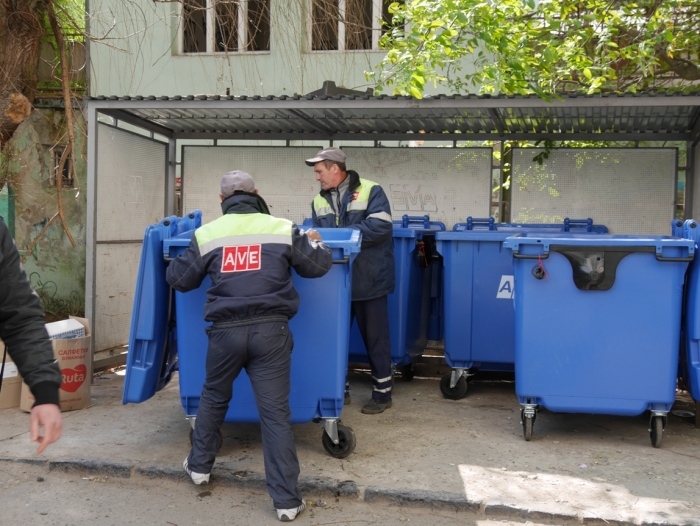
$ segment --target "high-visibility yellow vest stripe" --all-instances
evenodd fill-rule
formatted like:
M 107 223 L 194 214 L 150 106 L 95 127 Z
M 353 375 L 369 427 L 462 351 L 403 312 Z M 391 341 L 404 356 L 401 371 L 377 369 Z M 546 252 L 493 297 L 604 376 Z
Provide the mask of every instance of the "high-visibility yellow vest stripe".
M 195 231 L 195 237 L 200 250 L 200 254 L 203 255 L 217 248 L 225 246 L 235 246 L 272 243 L 292 245 L 292 222 L 285 219 L 273 217 L 266 214 L 253 213 L 251 214 L 227 214 L 201 227 Z

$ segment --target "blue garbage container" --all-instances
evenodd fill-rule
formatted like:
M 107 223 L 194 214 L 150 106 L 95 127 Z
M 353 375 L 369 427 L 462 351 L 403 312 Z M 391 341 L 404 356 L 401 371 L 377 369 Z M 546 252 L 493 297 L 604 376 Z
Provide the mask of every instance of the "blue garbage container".
M 685 386 L 695 401 L 700 401 L 700 256 L 690 264 L 687 277 L 685 304 L 685 315 L 683 333 L 685 346 L 681 348 L 680 361 L 680 375 Z M 673 228 L 674 235 L 680 230 L 682 237 L 692 240 L 695 244 L 696 252 L 700 243 L 700 224 L 694 219 L 684 221 L 676 220 L 671 224 L 679 229 Z
M 525 440 L 530 440 L 537 409 L 540 405 L 555 412 L 611 414 L 629 416 L 651 411 L 650 430 L 652 445 L 657 448 L 661 442 L 667 414 L 675 400 L 684 277 L 688 264 L 694 257 L 694 243 L 690 240 L 664 236 L 645 236 L 527 233 L 508 238 L 503 245 L 513 252 L 515 273 L 515 363 L 516 393 L 520 403 Z
M 471 369 L 513 372 L 515 355 L 514 316 L 512 303 L 513 289 L 513 264 L 510 252 L 503 247 L 504 240 L 518 232 L 549 232 L 568 231 L 606 233 L 608 229 L 602 225 L 595 225 L 591 219 L 581 220 L 566 219 L 562 224 L 523 224 L 495 223 L 493 218 L 482 219 L 469 217 L 465 223 L 456 223 L 451 232 L 440 232 L 436 233 L 437 251 L 443 258 L 444 304 L 444 351 L 446 363 L 454 370 L 441 378 L 440 389 L 445 398 L 457 400 L 466 395 L 468 388 L 467 378 Z
M 444 223 L 433 221 L 427 215 L 419 217 L 404 215 L 401 221 L 395 221 L 393 231 L 396 285 L 393 293 L 388 296 L 388 306 L 390 330 L 391 356 L 392 365 L 397 366 L 404 381 L 409 381 L 413 378 L 415 361 L 423 352 L 427 343 L 431 311 L 433 280 L 432 271 L 438 267 L 434 258 L 435 232 L 446 230 Z M 353 322 L 350 335 L 349 361 L 355 363 L 368 363 L 367 352 L 356 322 Z
M 179 218 L 168 218 L 162 222 L 147 229 L 137 283 L 123 399 L 124 403 L 140 403 L 149 398 L 166 384 L 175 368 L 179 368 L 181 402 L 186 415 L 194 427 L 201 391 L 205 377 L 205 360 L 208 343 L 203 316 L 203 310 L 210 279 L 206 278 L 198 289 L 185 293 L 172 293 L 165 280 L 166 262 L 186 250 L 197 224 L 188 224 L 189 231 L 178 230 Z M 361 236 L 360 231 L 349 229 L 317 229 L 333 253 L 333 267 L 324 277 L 315 279 L 300 278 L 293 270 L 294 285 L 300 296 L 299 311 L 289 324 L 294 337 L 294 349 L 292 355 L 290 405 L 293 423 L 320 422 L 324 428 L 322 443 L 328 454 L 343 459 L 353 451 L 355 443 L 353 430 L 339 422 L 343 405 L 348 346 L 351 291 L 351 265 L 360 248 Z M 258 423 L 259 417 L 251 385 L 243 370 L 234 383 L 234 394 L 225 417 L 225 422 Z

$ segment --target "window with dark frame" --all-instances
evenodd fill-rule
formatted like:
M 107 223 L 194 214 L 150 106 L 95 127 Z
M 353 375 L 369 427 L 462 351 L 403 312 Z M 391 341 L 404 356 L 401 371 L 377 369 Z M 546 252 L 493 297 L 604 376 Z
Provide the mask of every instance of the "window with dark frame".
M 182 6 L 183 40 L 183 53 L 202 53 L 206 52 L 207 48 L 206 42 L 207 38 L 207 0 L 183 0 Z
M 345 50 L 367 50 L 372 49 L 372 22 L 373 0 L 346 0 L 345 31 Z
M 270 51 L 270 0 L 183 0 L 182 11 L 182 54 Z M 208 25 L 207 20 L 211 11 L 213 23 Z
M 343 51 L 366 50 L 379 49 L 378 42 L 380 37 L 389 30 L 394 18 L 389 11 L 389 6 L 393 3 L 405 4 L 405 0 L 331 0 L 309 0 L 311 9 L 311 36 L 310 41 L 311 51 L 331 51 L 336 50 Z

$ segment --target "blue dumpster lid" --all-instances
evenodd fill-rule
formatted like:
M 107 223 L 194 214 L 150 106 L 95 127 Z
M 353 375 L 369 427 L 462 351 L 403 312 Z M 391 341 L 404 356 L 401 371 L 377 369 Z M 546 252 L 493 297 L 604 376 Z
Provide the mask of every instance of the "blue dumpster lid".
M 478 232 L 493 231 L 510 232 L 514 233 L 521 232 L 539 230 L 547 232 L 550 231 L 608 233 L 607 226 L 594 224 L 592 218 L 582 219 L 575 219 L 565 218 L 562 223 L 496 223 L 494 218 L 474 218 L 469 216 L 466 222 L 453 225 L 453 231 L 473 231 Z
M 190 228 L 201 225 L 201 212 L 195 211 L 182 218 L 172 216 L 146 228 L 136 282 L 129 341 L 122 403 L 140 403 L 150 398 L 167 384 L 177 369 L 177 350 L 169 334 L 169 318 L 172 312 L 172 292 L 165 279 L 167 264 L 163 259 L 162 246 L 164 241 L 176 235 L 183 228 Z
M 522 233 L 508 237 L 504 242 L 503 246 L 512 250 L 515 255 L 525 250 L 534 254 L 541 252 L 548 254 L 551 247 L 616 247 L 628 249 L 633 252 L 635 249 L 652 248 L 659 259 L 668 259 L 663 253 L 664 249 L 677 247 L 686 249 L 681 258 L 687 261 L 692 260 L 694 253 L 694 241 L 668 236 L 613 235 L 609 234 L 550 233 L 536 232 L 538 233 Z

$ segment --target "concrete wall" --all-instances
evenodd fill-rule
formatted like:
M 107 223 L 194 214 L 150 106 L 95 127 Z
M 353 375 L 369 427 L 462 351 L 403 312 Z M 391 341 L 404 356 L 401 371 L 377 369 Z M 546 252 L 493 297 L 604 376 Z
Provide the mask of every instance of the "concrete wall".
M 372 70 L 385 54 L 377 51 L 336 51 L 308 52 L 306 21 L 309 0 L 271 0 L 271 49 L 269 53 L 210 55 L 178 55 L 177 26 L 177 2 L 162 3 L 149 0 L 90 0 L 90 33 L 97 38 L 107 35 L 107 40 L 90 42 L 91 76 L 90 94 L 95 95 L 154 95 L 225 94 L 228 87 L 232 95 L 278 95 L 310 92 L 320 88 L 324 80 L 334 80 L 338 86 L 363 90 L 370 86 L 364 75 L 365 70 Z M 431 88 L 426 93 L 447 92 L 445 87 Z
M 25 260 L 24 268 L 33 286 L 41 296 L 47 315 L 55 314 L 64 317 L 68 314 L 77 314 L 84 309 L 85 273 L 85 232 L 86 200 L 85 123 L 79 110 L 75 114 L 78 121 L 75 126 L 78 153 L 76 165 L 77 179 L 75 188 L 63 190 L 64 210 L 70 231 L 77 245 L 74 249 L 57 219 L 47 230 Z M 58 210 L 56 188 L 48 186 L 53 160 L 52 147 L 67 145 L 67 137 L 64 111 L 60 107 L 53 109 L 37 109 L 20 125 L 7 145 L 7 150 L 11 155 L 9 166 L 11 183 L 15 194 L 15 240 L 21 255 L 25 255 L 27 249 L 45 225 Z

